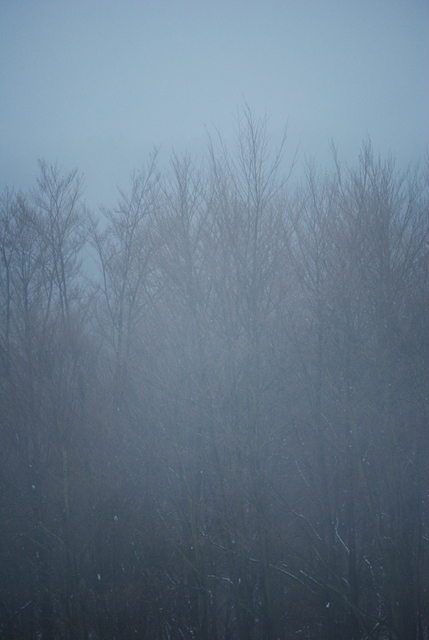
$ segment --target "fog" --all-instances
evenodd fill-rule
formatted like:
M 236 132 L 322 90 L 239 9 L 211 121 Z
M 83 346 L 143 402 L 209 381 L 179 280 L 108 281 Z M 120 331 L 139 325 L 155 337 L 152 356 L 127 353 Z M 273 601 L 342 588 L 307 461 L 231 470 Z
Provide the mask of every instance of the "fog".
M 321 640 L 426 640 L 429 636 L 429 490 L 429 214 L 423 54 L 426 10 L 421 3 L 280 3 L 187 3 L 63 4 L 2 4 L 4 113 L 3 183 L 0 204 L 0 640 Z

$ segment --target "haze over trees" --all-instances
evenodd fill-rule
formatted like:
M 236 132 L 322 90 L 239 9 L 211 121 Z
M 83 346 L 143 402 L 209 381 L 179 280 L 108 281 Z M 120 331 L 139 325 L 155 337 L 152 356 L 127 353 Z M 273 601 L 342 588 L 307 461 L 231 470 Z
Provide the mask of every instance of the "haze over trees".
M 333 170 L 325 173 L 310 163 L 299 183 L 284 176 L 286 139 L 270 141 L 266 123 L 244 107 L 237 121 L 235 145 L 227 147 L 220 138 L 210 139 L 206 162 L 197 165 L 191 156 L 173 156 L 167 169 L 158 166 L 156 152 L 119 195 L 117 206 L 94 215 L 83 205 L 81 176 L 41 161 L 36 186 L 24 194 L 6 190 L 1 196 L 0 261 L 0 639 L 233 640 L 428 640 L 429 634 L 429 221 L 427 175 L 419 170 L 398 171 L 393 158 L 379 158 L 366 140 L 353 167 L 343 165 L 334 152 Z

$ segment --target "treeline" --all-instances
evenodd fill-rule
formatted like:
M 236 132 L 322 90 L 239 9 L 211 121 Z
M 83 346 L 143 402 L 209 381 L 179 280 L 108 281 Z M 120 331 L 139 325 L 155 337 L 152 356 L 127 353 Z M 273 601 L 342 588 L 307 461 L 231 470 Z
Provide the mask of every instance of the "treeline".
M 299 185 L 283 177 L 284 141 L 272 149 L 265 124 L 244 107 L 238 122 L 234 149 L 211 140 L 205 163 L 197 166 L 189 156 L 173 157 L 167 171 L 159 169 L 155 154 L 121 194 L 116 208 L 103 210 L 98 219 L 83 206 L 80 175 L 40 162 L 38 183 L 25 194 L 6 190 L 1 199 L 0 272 L 0 638 L 34 640 L 176 640 L 196 638 L 203 640 L 427 640 L 429 636 L 429 230 L 428 183 L 419 171 L 398 172 L 392 159 L 377 159 L 367 141 L 354 167 L 344 166 L 334 154 L 333 171 L 324 174 L 310 165 Z

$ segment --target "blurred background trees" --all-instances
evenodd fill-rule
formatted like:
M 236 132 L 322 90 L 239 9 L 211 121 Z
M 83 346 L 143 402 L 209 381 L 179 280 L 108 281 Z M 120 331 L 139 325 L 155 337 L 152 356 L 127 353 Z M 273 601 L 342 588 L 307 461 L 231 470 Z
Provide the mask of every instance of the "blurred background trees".
M 334 152 L 334 171 L 323 174 L 310 163 L 302 180 L 291 182 L 285 158 L 285 138 L 271 146 L 266 120 L 258 120 L 246 106 L 237 121 L 235 148 L 229 150 L 222 140 L 210 140 L 206 164 L 198 165 L 188 156 L 173 156 L 169 169 L 159 169 L 156 152 L 120 194 L 116 209 L 102 209 L 99 220 L 84 208 L 80 175 L 40 162 L 38 184 L 28 193 L 4 192 L 1 199 L 0 270 L 0 404 L 1 410 L 0 541 L 0 638 L 51 638 L 239 639 L 270 640 L 295 638 L 423 640 L 428 637 L 429 277 L 427 184 L 419 170 L 397 171 L 393 158 L 378 159 L 367 140 L 354 167 L 343 166 Z

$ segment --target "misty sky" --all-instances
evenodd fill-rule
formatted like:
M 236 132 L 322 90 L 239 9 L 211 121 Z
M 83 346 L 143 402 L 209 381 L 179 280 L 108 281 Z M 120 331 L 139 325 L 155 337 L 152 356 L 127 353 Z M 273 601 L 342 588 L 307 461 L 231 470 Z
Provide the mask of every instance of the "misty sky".
M 117 185 L 127 186 L 129 173 L 144 164 L 153 145 L 160 145 L 166 160 L 173 150 L 204 155 L 208 130 L 218 127 L 229 139 L 238 107 L 246 100 L 258 115 L 268 114 L 272 134 L 279 135 L 287 121 L 290 154 L 300 144 L 300 157 L 316 154 L 325 163 L 331 139 L 335 141 L 343 158 L 355 159 L 363 139 L 369 135 L 377 152 L 393 151 L 402 163 L 421 158 L 429 143 L 429 1 L 423 0 L 0 0 L 0 184 L 26 188 L 33 183 L 37 172 L 36 160 L 39 156 L 66 169 L 77 167 L 85 176 L 88 205 L 115 204 Z

